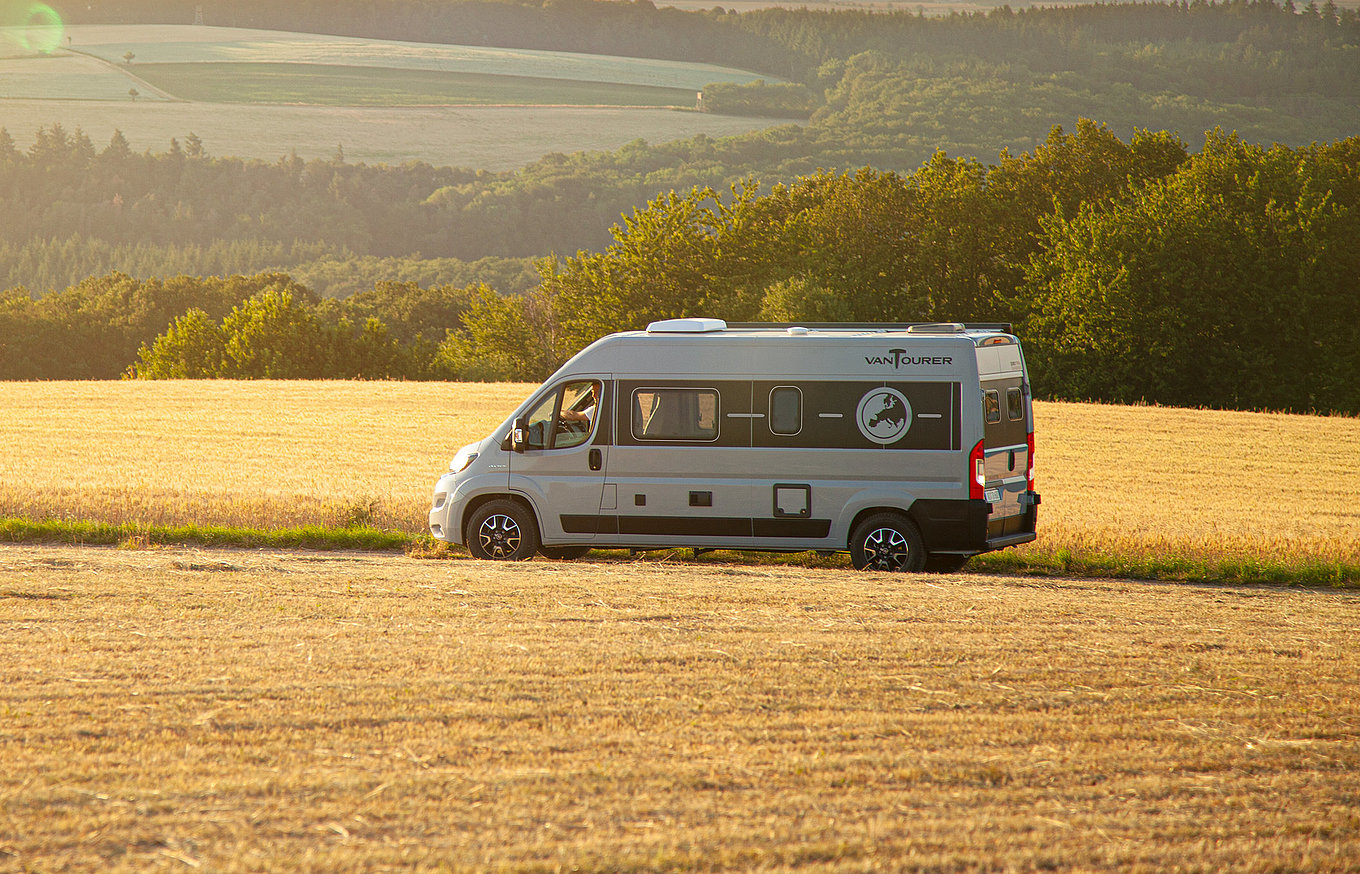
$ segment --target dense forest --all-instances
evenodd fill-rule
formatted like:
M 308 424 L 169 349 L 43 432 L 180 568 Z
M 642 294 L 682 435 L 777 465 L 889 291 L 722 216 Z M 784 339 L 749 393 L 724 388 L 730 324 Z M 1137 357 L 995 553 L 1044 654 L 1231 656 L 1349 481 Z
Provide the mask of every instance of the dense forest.
M 162 153 L 133 153 L 120 135 L 98 146 L 81 132 L 50 127 L 24 152 L 0 129 L 0 308 L 0 378 L 232 377 L 539 378 L 597 335 L 677 314 L 704 314 L 736 320 L 1009 320 L 1024 334 L 1041 396 L 1360 413 L 1356 380 L 1360 219 L 1360 18 L 1354 11 L 1268 2 L 1125 4 L 949 16 L 772 10 L 737 15 L 580 0 L 276 3 L 203 3 L 211 23 L 720 61 L 790 81 L 709 93 L 736 111 L 809 116 L 809 120 L 739 137 L 631 144 L 612 153 L 553 154 L 513 174 L 412 164 L 377 166 L 283 156 L 274 162 L 220 157 L 191 133 Z M 93 2 L 72 21 L 182 21 L 181 3 Z
M 538 262 L 540 284 L 525 294 L 504 297 L 485 285 L 460 287 L 387 282 L 343 300 L 323 300 L 283 273 L 215 279 L 137 280 L 119 273 L 36 299 L 15 291 L 0 299 L 0 375 L 11 378 L 323 377 L 438 379 L 542 378 L 594 337 L 657 319 L 697 313 L 740 321 L 1009 320 L 1024 336 L 1040 396 L 1210 406 L 1360 412 L 1360 246 L 1360 137 L 1300 148 L 1255 146 L 1234 135 L 1215 131 L 1195 154 L 1170 133 L 1140 133 L 1126 143 L 1102 126 L 1084 120 L 1070 133 L 1057 128 L 1033 152 L 988 163 L 939 153 L 910 175 L 864 168 L 852 173 L 822 172 L 765 189 L 753 182 L 720 193 L 708 187 L 661 195 L 626 218 L 605 250 Z

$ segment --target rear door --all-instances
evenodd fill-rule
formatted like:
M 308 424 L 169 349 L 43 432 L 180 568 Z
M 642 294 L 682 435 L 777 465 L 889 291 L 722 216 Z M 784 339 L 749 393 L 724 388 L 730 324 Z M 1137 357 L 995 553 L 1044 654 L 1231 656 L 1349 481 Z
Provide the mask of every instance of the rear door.
M 1017 533 L 1023 526 L 1025 512 L 1024 495 L 1028 486 L 1030 415 L 1029 388 L 1020 365 L 1018 346 L 1011 344 L 979 348 L 983 412 L 985 460 L 985 498 L 993 505 L 988 528 L 988 538 Z

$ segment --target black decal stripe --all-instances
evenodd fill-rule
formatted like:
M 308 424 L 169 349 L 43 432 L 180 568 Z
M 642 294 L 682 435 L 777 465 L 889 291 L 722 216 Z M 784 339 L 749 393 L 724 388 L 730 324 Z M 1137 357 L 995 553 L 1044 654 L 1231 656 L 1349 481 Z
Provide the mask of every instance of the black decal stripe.
M 758 537 L 824 538 L 829 535 L 832 520 L 820 519 L 753 519 L 754 534 Z
M 560 519 L 564 532 L 571 534 L 600 534 L 705 537 L 823 538 L 829 535 L 831 519 L 756 519 L 737 517 L 675 517 L 661 516 L 571 515 L 563 514 Z
M 951 449 L 956 452 L 961 450 L 962 384 L 957 382 L 952 384 L 951 403 Z
M 652 516 L 618 516 L 618 534 L 623 535 L 650 535 L 728 537 L 752 537 L 752 520 L 748 518 L 724 517 L 674 517 Z

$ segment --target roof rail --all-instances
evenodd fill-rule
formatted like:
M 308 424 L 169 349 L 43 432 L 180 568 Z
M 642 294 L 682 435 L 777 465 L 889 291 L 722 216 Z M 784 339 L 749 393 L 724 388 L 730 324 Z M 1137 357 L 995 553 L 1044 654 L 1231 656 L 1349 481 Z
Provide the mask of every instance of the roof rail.
M 948 323 L 934 322 L 794 322 L 726 322 L 727 329 L 785 329 L 793 327 L 802 327 L 811 330 L 901 331 L 916 327 L 937 326 Z M 1013 334 L 1013 324 L 1008 322 L 968 322 L 962 324 L 964 329 L 990 331 Z

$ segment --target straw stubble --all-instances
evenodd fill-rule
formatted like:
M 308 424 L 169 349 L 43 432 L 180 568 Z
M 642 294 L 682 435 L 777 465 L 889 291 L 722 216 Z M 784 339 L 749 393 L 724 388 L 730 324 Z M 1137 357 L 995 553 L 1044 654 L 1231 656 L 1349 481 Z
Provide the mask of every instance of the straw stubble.
M 1360 670 L 1353 638 L 1360 607 L 1355 593 L 847 573 L 841 570 L 622 563 L 492 565 L 358 554 L 7 547 L 0 551 L 0 679 L 6 690 L 0 737 L 0 858 L 23 869 L 142 870 L 158 862 L 228 871 L 380 868 L 650 870 L 737 868 L 823 871 L 1033 869 L 1347 870 L 1360 855 L 1360 713 L 1354 681 Z

